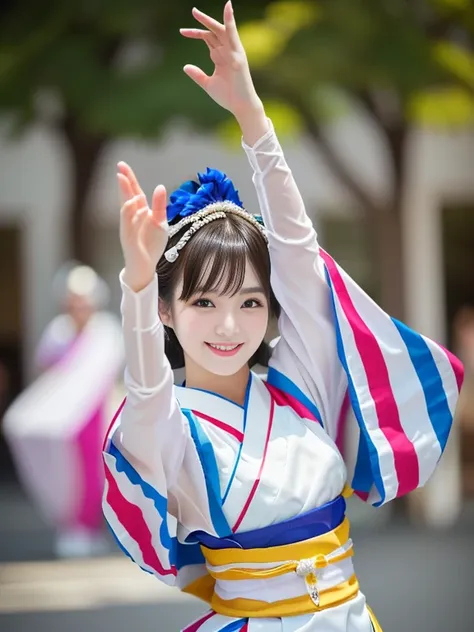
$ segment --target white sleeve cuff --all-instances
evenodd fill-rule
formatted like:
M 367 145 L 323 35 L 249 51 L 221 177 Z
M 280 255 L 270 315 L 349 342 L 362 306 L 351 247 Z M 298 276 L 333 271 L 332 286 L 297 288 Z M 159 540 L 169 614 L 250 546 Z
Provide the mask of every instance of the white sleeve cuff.
M 122 270 L 119 277 L 122 291 L 122 300 L 121 309 L 123 318 L 127 320 L 133 327 L 136 331 L 147 331 L 156 328 L 160 323 L 158 313 L 158 283 L 156 274 L 148 285 L 138 292 L 134 292 L 125 282 L 123 278 L 124 270 Z
M 243 137 L 241 141 L 242 146 L 246 153 L 248 157 L 250 163 L 255 172 L 259 172 L 261 170 L 258 161 L 257 154 L 260 149 L 270 140 L 274 141 L 276 137 L 274 127 L 271 119 L 267 118 L 269 124 L 269 128 L 267 132 L 255 142 L 256 143 L 252 146 L 247 145 L 243 139 Z

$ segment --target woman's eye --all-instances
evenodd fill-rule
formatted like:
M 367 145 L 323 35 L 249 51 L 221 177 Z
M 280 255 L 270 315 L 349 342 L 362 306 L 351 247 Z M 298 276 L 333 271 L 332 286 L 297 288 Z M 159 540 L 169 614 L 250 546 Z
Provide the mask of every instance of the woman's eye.
M 213 307 L 213 305 L 211 301 L 207 299 L 199 299 L 192 304 L 195 306 L 204 308 Z
M 246 308 L 250 308 L 261 307 L 262 305 L 263 304 L 259 301 L 255 299 L 248 299 L 243 303 L 243 307 Z

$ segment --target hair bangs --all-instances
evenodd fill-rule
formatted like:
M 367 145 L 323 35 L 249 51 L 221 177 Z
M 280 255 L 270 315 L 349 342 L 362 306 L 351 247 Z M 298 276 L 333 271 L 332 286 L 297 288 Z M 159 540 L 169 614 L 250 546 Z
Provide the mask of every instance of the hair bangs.
M 216 220 L 199 230 L 186 246 L 183 264 L 183 282 L 180 300 L 189 300 L 192 296 L 213 293 L 221 295 L 235 295 L 242 287 L 245 277 L 248 252 L 248 244 L 238 225 L 227 218 L 222 220 Z

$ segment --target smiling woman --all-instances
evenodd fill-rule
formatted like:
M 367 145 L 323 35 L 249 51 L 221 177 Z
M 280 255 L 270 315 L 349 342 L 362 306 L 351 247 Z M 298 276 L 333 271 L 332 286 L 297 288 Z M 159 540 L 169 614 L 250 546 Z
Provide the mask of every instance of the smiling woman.
M 211 78 L 194 65 L 183 70 L 219 104 L 233 112 L 242 130 L 243 146 L 251 166 L 263 222 L 245 210 L 229 177 L 213 168 L 171 194 L 167 207 L 164 187 L 156 188 L 150 209 L 131 167 L 121 163 L 118 176 L 124 199 L 120 225 L 125 267 L 121 275 L 123 328 L 127 359 L 127 397 L 111 425 L 104 452 L 106 470 L 105 515 L 124 551 L 147 572 L 211 604 L 211 611 L 184 630 L 188 632 L 376 632 L 380 629 L 359 588 L 352 561 L 353 551 L 344 499 L 353 490 L 361 499 L 378 506 L 423 485 L 434 471 L 446 444 L 462 378 L 461 364 L 441 347 L 386 315 L 322 249 L 273 128 L 255 91 L 229 1 L 224 9 L 224 25 L 194 8 L 193 15 L 205 28 L 181 30 L 184 36 L 205 41 L 215 68 Z M 279 338 L 273 348 L 266 380 L 249 368 L 262 343 L 271 314 L 278 314 Z M 183 354 L 186 384 L 176 386 L 165 348 L 163 325 L 169 342 Z M 346 461 L 335 443 L 346 428 L 351 428 L 353 440 Z
M 178 258 L 172 264 L 164 256 L 157 266 L 161 319 L 166 328 L 167 342 L 167 354 L 174 369 L 185 366 L 184 341 L 195 340 L 194 352 L 189 349 L 188 354 L 201 364 L 208 354 L 203 355 L 203 344 L 244 343 L 239 358 L 242 365 L 267 364 L 269 352 L 264 339 L 269 318 L 278 317 L 279 307 L 270 285 L 270 259 L 265 239 L 260 229 L 240 215 L 230 213 L 225 216 L 204 224 L 181 250 Z M 172 249 L 181 240 L 184 231 L 189 225 L 185 225 L 169 240 L 168 248 Z M 236 367 L 222 365 L 220 369 L 214 361 L 213 373 L 227 372 Z M 209 338 L 198 343 L 197 338 L 201 333 L 205 322 Z M 226 188 L 232 183 L 223 173 L 213 170 L 221 179 Z M 193 384 L 189 361 L 186 365 L 187 384 Z M 240 327 L 251 328 L 252 335 L 239 331 Z M 175 226 L 182 218 L 178 216 L 175 221 Z M 238 337 L 248 335 L 247 341 Z

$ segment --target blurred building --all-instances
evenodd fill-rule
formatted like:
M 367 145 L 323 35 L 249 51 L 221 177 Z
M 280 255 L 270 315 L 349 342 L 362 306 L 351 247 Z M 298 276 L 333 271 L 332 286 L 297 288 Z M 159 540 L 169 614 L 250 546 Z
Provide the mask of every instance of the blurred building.
M 60 263 L 67 257 L 65 231 L 70 188 L 69 158 L 61 139 L 45 128 L 37 126 L 20 139 L 9 139 L 0 127 L 0 270 L 2 282 L 2 308 L 0 312 L 0 361 L 6 365 L 10 395 L 33 376 L 31 361 L 33 350 L 43 328 L 56 311 L 50 295 L 51 280 Z M 449 345 L 452 317 L 462 305 L 474 301 L 474 131 L 436 133 L 420 130 L 412 135 L 409 147 L 408 182 L 404 203 L 406 301 L 409 324 L 428 335 Z M 230 174 L 238 187 L 243 201 L 251 211 L 257 205 L 245 156 L 241 150 L 224 148 L 217 139 L 196 135 L 185 129 L 174 129 L 160 143 L 123 141 L 112 143 L 102 157 L 89 203 L 90 239 L 94 265 L 112 287 L 112 307 L 118 311 L 120 296 L 117 276 L 122 264 L 117 230 L 119 205 L 115 174 L 116 161 L 123 159 L 133 165 L 148 195 L 159 181 L 170 189 L 207 166 L 217 166 Z M 374 274 L 367 257 L 365 235 L 352 199 L 332 175 L 309 141 L 288 139 L 284 141 L 287 156 L 324 244 L 363 285 L 370 287 Z M 390 182 L 383 145 L 369 121 L 353 116 L 337 123 L 330 131 L 332 140 L 353 172 L 377 196 L 382 197 Z

